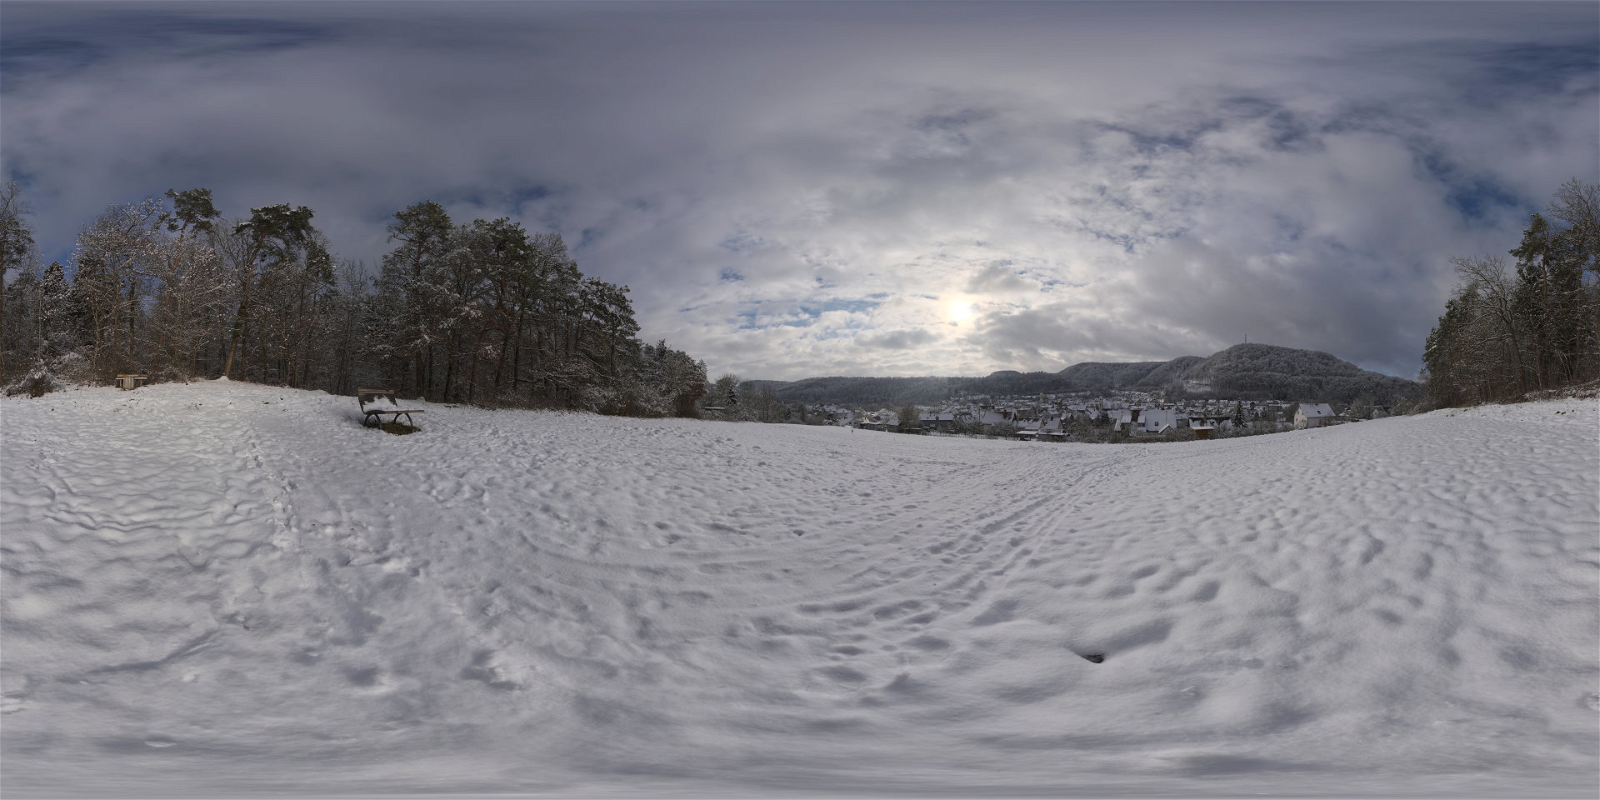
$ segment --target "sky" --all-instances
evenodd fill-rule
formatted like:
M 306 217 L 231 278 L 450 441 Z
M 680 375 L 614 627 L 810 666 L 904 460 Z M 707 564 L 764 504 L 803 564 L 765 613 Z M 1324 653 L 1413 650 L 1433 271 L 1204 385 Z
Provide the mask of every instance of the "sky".
M 1564 180 L 1600 181 L 1600 3 L 741 3 L 324 2 L 320 3 L 6 3 L 0 6 L 0 172 L 22 185 L 43 256 L 66 259 L 78 230 L 108 205 L 203 186 L 229 217 L 278 202 L 309 206 L 339 255 L 377 265 L 392 213 L 424 199 L 441 202 L 457 222 L 510 216 L 532 232 L 559 231 L 585 273 L 629 286 L 642 333 L 706 360 L 710 373 L 785 380 L 824 375 L 982 375 L 997 369 L 1056 370 L 1081 361 L 1146 361 L 1212 353 L 1244 340 L 1325 351 L 1370 369 L 1414 378 L 1425 338 L 1455 281 L 1450 256 L 1505 253 Z

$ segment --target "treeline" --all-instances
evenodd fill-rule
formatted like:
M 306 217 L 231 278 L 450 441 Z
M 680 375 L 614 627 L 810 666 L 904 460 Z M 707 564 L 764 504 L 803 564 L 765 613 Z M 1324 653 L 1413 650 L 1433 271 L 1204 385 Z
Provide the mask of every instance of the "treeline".
M 1518 398 L 1531 391 L 1559 389 L 1600 379 L 1600 282 L 1589 278 L 1600 278 L 1600 186 L 1572 179 L 1558 190 L 1545 215 L 1533 214 L 1518 247 L 1508 252 L 1515 259 L 1509 266 L 1502 256 L 1459 257 L 1452 259 L 1460 281 L 1425 345 L 1425 379 L 1429 402 L 1439 408 Z
M 954 394 L 956 385 L 963 379 L 936 377 L 815 377 L 787 383 L 771 382 L 766 384 L 783 403 L 837 403 L 851 405 L 890 407 L 908 404 L 932 405 L 943 401 Z
M 387 228 L 393 245 L 376 271 L 334 255 L 310 208 L 278 205 L 253 209 L 248 218 L 223 220 L 206 188 L 112 207 L 82 228 L 68 264 L 39 265 L 27 219 L 30 212 L 14 183 L 0 189 L 0 254 L 5 276 L 0 322 L 0 381 L 9 393 L 41 394 L 68 382 L 103 383 L 122 373 L 144 373 L 159 381 L 222 377 L 351 395 L 358 385 L 390 385 L 406 396 L 492 406 L 551 407 L 647 416 L 694 415 L 706 386 L 705 365 L 663 343 L 642 344 L 626 287 L 582 275 L 558 234 L 531 234 L 507 219 L 456 224 L 436 202 L 419 203 L 397 212 Z

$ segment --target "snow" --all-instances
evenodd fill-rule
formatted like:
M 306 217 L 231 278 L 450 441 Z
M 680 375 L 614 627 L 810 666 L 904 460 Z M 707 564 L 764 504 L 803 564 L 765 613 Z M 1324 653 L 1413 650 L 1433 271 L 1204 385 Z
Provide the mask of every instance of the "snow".
M 8 796 L 515 795 L 1281 795 L 1594 796 L 1600 769 L 1600 409 L 1590 399 L 1429 414 L 1252 438 L 1160 445 L 1042 444 L 787 426 L 449 408 L 430 403 L 422 431 L 403 437 L 363 428 L 355 399 L 217 381 L 0 400 L 0 601 L 0 787 Z

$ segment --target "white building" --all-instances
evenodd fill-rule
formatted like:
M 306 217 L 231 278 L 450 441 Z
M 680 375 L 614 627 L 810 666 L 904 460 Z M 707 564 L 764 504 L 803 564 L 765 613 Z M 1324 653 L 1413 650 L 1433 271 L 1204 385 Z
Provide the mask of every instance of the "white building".
M 1295 429 L 1316 428 L 1329 423 L 1336 416 L 1328 404 L 1299 403 L 1295 410 L 1293 420 Z

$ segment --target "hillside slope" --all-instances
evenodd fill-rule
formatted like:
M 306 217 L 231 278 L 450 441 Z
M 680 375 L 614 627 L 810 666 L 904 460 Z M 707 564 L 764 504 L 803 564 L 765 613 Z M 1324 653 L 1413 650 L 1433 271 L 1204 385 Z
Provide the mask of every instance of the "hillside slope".
M 400 438 L 360 427 L 353 399 L 219 381 L 0 400 L 0 508 L 5 578 L 0 584 L 0 792 L 8 796 L 663 795 L 1251 795 L 1592 796 L 1599 774 L 1599 471 L 1595 401 L 1562 401 L 1401 418 L 1271 436 L 1164 446 L 1060 445 L 894 435 L 832 428 L 616 418 L 428 406 L 421 432 Z
M 1086 362 L 1069 366 L 1058 373 L 1068 391 L 1081 391 L 1104 392 L 1133 389 L 1138 383 L 1167 362 L 1108 363 L 1095 362 Z
M 1223 396 L 1282 399 L 1326 399 L 1347 403 L 1365 394 L 1378 404 L 1387 405 L 1402 397 L 1416 398 L 1418 386 L 1415 382 L 1367 371 L 1326 353 L 1260 344 L 1240 344 L 1196 362 L 1181 373 L 1182 381 L 1207 384 L 1211 393 Z

